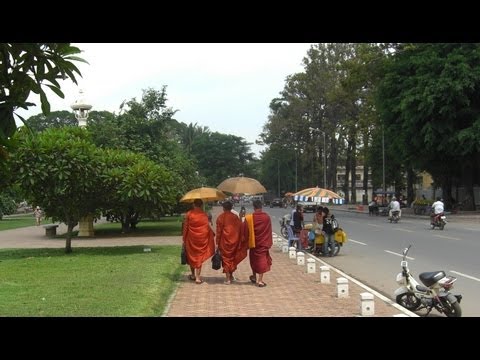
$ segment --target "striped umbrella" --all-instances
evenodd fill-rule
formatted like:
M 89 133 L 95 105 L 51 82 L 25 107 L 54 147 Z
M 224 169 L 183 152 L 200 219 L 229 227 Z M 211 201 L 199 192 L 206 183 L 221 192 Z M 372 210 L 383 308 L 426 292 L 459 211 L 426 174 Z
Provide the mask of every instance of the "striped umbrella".
M 330 190 L 322 188 L 317 187 L 313 188 L 309 188 L 301 190 L 293 194 L 294 201 L 306 201 L 320 203 L 329 203 L 331 199 L 334 204 L 343 204 L 344 200 L 342 196 Z

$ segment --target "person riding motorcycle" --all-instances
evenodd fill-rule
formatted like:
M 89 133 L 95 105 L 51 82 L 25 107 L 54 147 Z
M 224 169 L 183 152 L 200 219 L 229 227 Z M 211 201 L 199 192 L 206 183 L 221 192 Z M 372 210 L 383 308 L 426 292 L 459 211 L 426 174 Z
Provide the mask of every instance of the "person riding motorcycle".
M 433 225 L 439 220 L 440 216 L 444 215 L 444 206 L 443 199 L 442 199 L 439 197 L 437 197 L 437 201 L 432 204 L 431 223 Z
M 392 212 L 394 211 L 398 211 L 398 215 L 400 219 L 401 217 L 401 209 L 400 204 L 396 199 L 396 197 L 392 197 L 392 199 L 389 205 L 389 219 L 392 219 Z

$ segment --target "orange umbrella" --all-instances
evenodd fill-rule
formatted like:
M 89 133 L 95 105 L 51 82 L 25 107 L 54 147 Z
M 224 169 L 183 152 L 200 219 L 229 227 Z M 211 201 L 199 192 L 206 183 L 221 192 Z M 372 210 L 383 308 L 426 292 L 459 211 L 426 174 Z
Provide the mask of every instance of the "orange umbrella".
M 209 201 L 222 200 L 226 198 L 226 195 L 221 191 L 215 188 L 205 187 L 200 188 L 192 189 L 183 196 L 180 200 L 180 202 L 192 202 L 196 199 L 201 199 L 205 201 Z
M 327 203 L 331 199 L 336 199 L 343 200 L 343 197 L 336 193 L 330 190 L 322 188 L 316 187 L 314 188 L 309 188 L 301 190 L 293 194 L 294 200 L 299 201 L 323 202 Z M 339 201 L 340 204 L 344 201 Z
M 225 192 L 228 192 L 234 194 L 253 194 L 266 193 L 267 191 L 263 185 L 259 181 L 255 179 L 241 176 L 242 177 L 235 177 L 229 178 L 221 182 L 217 187 L 219 189 Z

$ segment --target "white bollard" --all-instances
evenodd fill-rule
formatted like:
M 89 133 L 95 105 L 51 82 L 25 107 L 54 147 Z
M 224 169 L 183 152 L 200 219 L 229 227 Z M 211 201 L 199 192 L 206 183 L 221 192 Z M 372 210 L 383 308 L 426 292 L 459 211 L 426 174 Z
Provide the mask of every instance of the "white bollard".
M 363 292 L 365 293 L 360 293 L 361 305 L 361 316 L 370 316 L 374 315 L 374 295 L 368 292 Z
M 289 245 L 284 244 L 286 245 L 282 245 L 282 253 L 287 253 L 289 251 L 288 246 Z
M 316 263 L 315 259 L 311 258 L 308 258 L 307 261 L 307 273 L 315 273 L 316 271 Z
M 298 253 L 297 251 L 297 265 L 305 265 L 305 254 L 303 252 L 299 251 Z
M 296 248 L 294 247 L 290 247 L 289 250 L 289 258 L 292 259 L 296 259 Z
M 331 284 L 330 283 L 330 270 L 328 266 L 320 266 L 320 277 L 321 283 Z
M 348 281 L 349 280 L 343 277 L 340 277 L 336 279 L 337 285 L 337 297 L 340 298 L 344 298 L 349 296 Z

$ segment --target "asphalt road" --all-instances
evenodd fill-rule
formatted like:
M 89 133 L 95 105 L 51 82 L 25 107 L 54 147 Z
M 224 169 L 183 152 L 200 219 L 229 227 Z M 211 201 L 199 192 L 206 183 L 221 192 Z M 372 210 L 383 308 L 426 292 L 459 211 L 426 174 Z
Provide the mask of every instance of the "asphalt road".
M 409 261 L 409 268 L 419 283 L 418 274 L 422 272 L 443 270 L 449 275 L 458 277 L 452 292 L 463 296 L 461 304 L 463 316 L 480 317 L 480 307 L 477 302 L 480 297 L 480 262 L 478 258 L 480 251 L 480 225 L 479 221 L 466 223 L 449 222 L 443 231 L 430 229 L 428 217 L 403 217 L 398 224 L 390 223 L 386 217 L 337 210 L 333 207 L 330 211 L 335 214 L 340 226 L 347 232 L 349 241 L 342 248 L 338 256 L 333 258 L 321 258 L 326 262 L 338 268 L 393 300 L 393 294 L 398 285 L 395 280 L 396 276 L 401 270 L 400 265 L 402 250 L 412 243 L 408 256 L 414 259 Z M 280 234 L 279 218 L 292 209 L 264 208 L 271 214 L 274 233 Z M 313 213 L 305 213 L 305 221 L 312 221 Z M 429 316 L 444 316 L 433 310 Z M 426 313 L 421 311 L 419 315 Z

